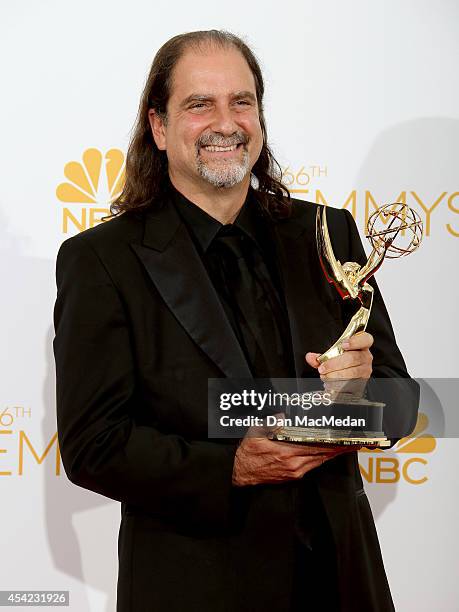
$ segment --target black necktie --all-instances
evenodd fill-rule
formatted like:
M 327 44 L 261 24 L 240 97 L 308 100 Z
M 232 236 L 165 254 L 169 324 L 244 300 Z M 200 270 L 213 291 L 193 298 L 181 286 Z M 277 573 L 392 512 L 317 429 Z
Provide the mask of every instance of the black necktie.
M 289 377 L 288 364 L 284 343 L 287 339 L 284 328 L 284 315 L 266 266 L 254 242 L 235 226 L 228 225 L 222 227 L 209 248 L 209 254 L 220 259 L 218 265 L 213 267 L 219 269 L 221 286 L 226 299 L 236 319 L 237 334 L 247 358 L 253 374 L 255 378 Z

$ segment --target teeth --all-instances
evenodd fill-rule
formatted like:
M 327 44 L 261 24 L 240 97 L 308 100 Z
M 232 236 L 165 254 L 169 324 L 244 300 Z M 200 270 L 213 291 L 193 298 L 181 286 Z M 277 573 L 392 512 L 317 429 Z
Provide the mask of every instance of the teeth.
M 220 152 L 231 151 L 235 150 L 238 145 L 236 144 L 231 146 L 226 147 L 214 146 L 211 145 L 203 147 L 207 150 L 213 152 Z

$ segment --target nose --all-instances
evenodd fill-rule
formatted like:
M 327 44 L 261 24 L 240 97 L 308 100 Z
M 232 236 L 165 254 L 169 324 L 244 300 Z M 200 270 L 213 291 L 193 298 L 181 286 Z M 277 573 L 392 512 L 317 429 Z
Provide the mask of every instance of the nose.
M 229 136 L 233 134 L 238 128 L 232 110 L 226 105 L 218 105 L 214 110 L 210 127 L 212 131 L 217 132 L 225 136 Z

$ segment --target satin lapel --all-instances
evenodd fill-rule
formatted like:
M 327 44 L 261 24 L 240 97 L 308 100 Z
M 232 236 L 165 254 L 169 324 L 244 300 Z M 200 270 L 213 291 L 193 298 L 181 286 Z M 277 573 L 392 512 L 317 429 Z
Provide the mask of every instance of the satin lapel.
M 251 373 L 244 355 L 213 286 L 185 226 L 171 203 L 166 202 L 159 211 L 147 215 L 143 245 L 131 244 L 133 248 L 165 302 L 183 327 L 194 341 L 222 371 L 229 378 L 251 378 Z

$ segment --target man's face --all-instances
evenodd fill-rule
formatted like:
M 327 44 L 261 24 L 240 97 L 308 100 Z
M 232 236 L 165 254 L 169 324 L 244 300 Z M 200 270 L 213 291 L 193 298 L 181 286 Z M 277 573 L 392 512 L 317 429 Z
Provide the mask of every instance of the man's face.
M 176 64 L 173 74 L 171 93 L 167 109 L 167 118 L 164 123 L 154 112 L 150 110 L 150 121 L 155 141 L 159 149 L 167 152 L 170 176 L 176 186 L 191 185 L 195 188 L 203 187 L 205 182 L 219 188 L 229 188 L 241 183 L 249 183 L 251 170 L 259 156 L 263 144 L 254 79 L 249 66 L 240 52 L 233 48 L 224 49 L 211 46 L 201 51 L 188 50 Z

